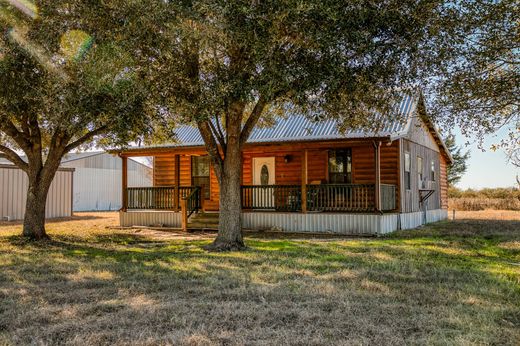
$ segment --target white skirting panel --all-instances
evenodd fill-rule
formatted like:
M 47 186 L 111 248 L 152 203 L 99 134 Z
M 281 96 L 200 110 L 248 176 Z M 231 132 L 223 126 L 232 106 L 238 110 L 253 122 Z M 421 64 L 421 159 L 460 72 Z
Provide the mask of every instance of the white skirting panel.
M 398 214 L 356 214 L 326 213 L 310 213 L 306 214 L 298 213 L 254 212 L 246 212 L 242 214 L 244 229 L 267 230 L 275 228 L 287 232 L 303 232 L 332 233 L 350 235 L 380 235 L 390 233 L 399 229 L 411 229 L 422 225 L 424 218 L 422 212 Z M 120 225 L 125 227 L 138 226 L 150 226 L 181 227 L 181 216 L 180 212 L 158 211 L 133 211 L 129 212 L 120 212 Z M 428 210 L 426 218 L 428 223 L 447 219 L 447 210 Z
M 317 232 L 347 234 L 377 234 L 381 232 L 381 222 L 382 216 L 374 214 L 344 214 L 310 213 L 306 214 L 298 213 L 253 212 L 243 213 L 243 227 L 247 229 L 264 230 L 274 228 L 278 228 L 288 232 Z
M 179 212 L 163 211 L 132 211 L 130 212 L 120 212 L 120 226 L 124 227 L 139 226 L 151 226 L 170 227 L 181 228 L 181 215 Z
M 401 229 L 405 230 L 408 229 L 412 229 L 424 224 L 424 212 L 414 212 L 412 213 L 404 213 L 400 215 L 401 219 Z M 444 209 L 438 209 L 434 210 L 428 210 L 426 213 L 426 223 L 437 222 L 442 220 L 446 220 L 448 217 L 448 211 Z
M 417 227 L 423 224 L 423 216 L 422 212 L 418 213 L 394 214 L 385 214 L 381 215 L 373 214 L 366 214 L 316 213 L 316 214 L 261 212 L 249 212 L 243 214 L 243 227 L 247 229 L 260 230 L 268 230 L 273 228 L 280 229 L 287 232 L 302 232 L 331 233 L 351 235 L 380 235 L 390 233 L 399 229 L 409 229 Z M 427 222 L 436 222 L 447 218 L 447 210 L 432 210 L 427 212 Z

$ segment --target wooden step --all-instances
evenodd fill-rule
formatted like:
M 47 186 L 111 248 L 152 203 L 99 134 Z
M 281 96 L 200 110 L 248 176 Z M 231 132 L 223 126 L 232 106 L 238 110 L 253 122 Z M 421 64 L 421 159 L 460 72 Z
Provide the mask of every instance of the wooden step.
M 188 230 L 218 230 L 218 224 L 214 225 L 213 224 L 197 223 L 189 223 L 188 226 Z
M 219 213 L 213 212 L 200 212 L 195 214 L 191 217 L 201 217 L 205 218 L 218 219 L 219 217 Z
M 194 229 L 213 230 L 217 230 L 219 222 L 219 213 L 207 213 L 201 212 L 191 216 L 188 222 L 188 229 Z
M 219 219 L 219 214 L 217 213 L 199 213 L 191 216 L 189 222 L 198 222 L 217 223 L 218 225 Z

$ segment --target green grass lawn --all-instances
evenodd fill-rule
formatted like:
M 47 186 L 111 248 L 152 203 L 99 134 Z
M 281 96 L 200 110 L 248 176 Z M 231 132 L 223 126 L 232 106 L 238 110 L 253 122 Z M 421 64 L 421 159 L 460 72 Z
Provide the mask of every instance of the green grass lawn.
M 309 239 L 268 239 L 252 236 L 246 238 L 250 250 L 240 253 L 207 253 L 200 248 L 211 240 L 160 240 L 131 231 L 105 230 L 102 221 L 75 221 L 49 224 L 48 229 L 53 241 L 42 244 L 29 243 L 17 236 L 21 226 L 0 226 L 0 344 L 191 344 L 195 345 L 216 344 L 505 344 L 516 345 L 520 344 L 520 221 L 500 221 L 466 220 L 434 224 L 415 231 L 404 231 L 385 238 L 315 240 Z

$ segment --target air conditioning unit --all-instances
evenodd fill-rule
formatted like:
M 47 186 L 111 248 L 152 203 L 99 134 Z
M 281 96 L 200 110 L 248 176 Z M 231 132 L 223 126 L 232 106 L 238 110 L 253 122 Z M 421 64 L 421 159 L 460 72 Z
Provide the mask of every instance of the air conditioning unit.
M 435 181 L 431 181 L 427 180 L 429 181 L 424 181 L 424 187 L 425 185 L 424 189 L 429 190 L 435 190 L 436 188 L 436 183 Z

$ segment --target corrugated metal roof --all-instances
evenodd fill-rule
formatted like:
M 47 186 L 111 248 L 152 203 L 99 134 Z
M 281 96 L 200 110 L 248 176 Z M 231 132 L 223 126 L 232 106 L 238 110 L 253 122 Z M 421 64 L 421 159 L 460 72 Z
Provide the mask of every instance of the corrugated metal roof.
M 381 124 L 378 124 L 379 131 L 373 131 L 357 128 L 351 128 L 344 131 L 340 131 L 337 121 L 332 119 L 320 121 L 316 121 L 300 114 L 293 114 L 277 119 L 273 127 L 258 127 L 253 130 L 247 143 L 257 143 L 324 140 L 331 139 L 354 138 L 387 137 L 399 136 L 406 131 L 412 116 L 415 112 L 419 96 L 407 94 L 403 94 L 402 98 L 395 108 L 395 113 L 388 117 L 381 117 Z M 199 131 L 196 127 L 187 125 L 178 127 L 175 131 L 176 135 L 175 142 L 155 146 L 156 147 L 202 146 L 204 143 Z

